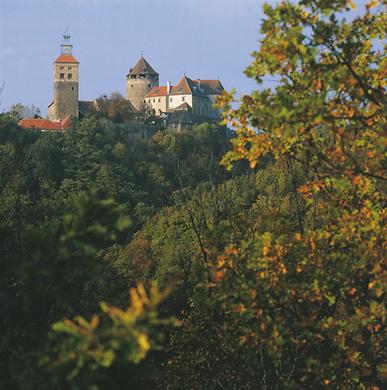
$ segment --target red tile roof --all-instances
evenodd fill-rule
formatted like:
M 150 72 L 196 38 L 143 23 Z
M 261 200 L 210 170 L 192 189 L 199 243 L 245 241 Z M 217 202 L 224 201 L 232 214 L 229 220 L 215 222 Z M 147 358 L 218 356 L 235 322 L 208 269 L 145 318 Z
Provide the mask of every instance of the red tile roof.
M 192 80 L 185 76 L 179 81 L 179 82 L 176 86 L 172 87 L 171 91 L 171 95 L 186 95 L 193 94 L 194 92 L 194 85 Z
M 69 116 L 64 119 L 60 121 L 51 121 L 47 119 L 35 118 L 24 118 L 19 122 L 19 126 L 25 129 L 29 128 L 33 128 L 41 130 L 63 131 L 68 129 L 70 125 L 71 121 L 71 116 Z
M 201 95 L 218 95 L 223 93 L 224 89 L 220 81 L 218 80 L 193 80 L 185 76 L 179 81 L 179 83 L 175 86 L 171 86 L 170 95 L 188 95 L 192 94 Z M 167 86 L 159 86 L 154 88 L 144 97 L 147 98 L 158 97 L 167 95 Z M 200 89 L 198 88 L 200 83 Z
M 71 55 L 67 55 L 61 54 L 55 61 L 54 63 L 76 63 L 78 64 L 80 62 Z
M 146 98 L 155 97 L 166 96 L 167 94 L 167 86 L 157 86 L 159 87 L 155 87 L 146 95 L 145 96 Z

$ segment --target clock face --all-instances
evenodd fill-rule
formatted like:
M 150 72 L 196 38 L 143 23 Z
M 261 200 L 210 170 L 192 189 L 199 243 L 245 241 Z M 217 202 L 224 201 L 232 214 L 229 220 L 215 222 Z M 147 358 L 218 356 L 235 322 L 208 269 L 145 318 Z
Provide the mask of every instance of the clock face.
M 71 54 L 72 52 L 72 45 L 63 45 L 62 44 L 61 49 L 62 54 Z

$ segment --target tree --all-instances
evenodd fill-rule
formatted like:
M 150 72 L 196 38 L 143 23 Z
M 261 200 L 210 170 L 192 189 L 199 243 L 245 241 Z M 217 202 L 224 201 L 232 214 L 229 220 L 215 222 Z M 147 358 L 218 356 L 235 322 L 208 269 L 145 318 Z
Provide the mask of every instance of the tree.
M 255 365 L 262 372 L 261 383 L 262 388 L 380 388 L 386 377 L 385 355 L 383 351 L 385 312 L 384 299 L 386 276 L 382 261 L 386 234 L 384 193 L 386 181 L 384 148 L 386 144 L 385 55 L 379 40 L 383 39 L 387 16 L 384 3 L 373 1 L 367 4 L 364 14 L 345 20 L 345 13 L 356 6 L 351 1 L 337 0 L 328 2 L 304 0 L 296 4 L 285 0 L 275 7 L 266 5 L 261 31 L 263 38 L 259 49 L 253 53 L 253 63 L 245 73 L 260 83 L 268 76 L 279 81 L 275 87 L 263 89 L 243 97 L 241 106 L 233 111 L 229 105 L 232 95 L 225 96 L 223 103 L 228 107 L 224 115 L 235 127 L 238 135 L 233 141 L 233 149 L 222 161 L 229 168 L 236 160 L 247 159 L 253 168 L 266 154 L 286 163 L 290 174 L 299 166 L 308 170 L 308 181 L 298 186 L 298 195 L 308 210 L 297 228 L 278 232 L 268 226 L 267 231 L 236 245 L 230 244 L 224 251 L 220 251 L 213 267 L 213 296 L 241 327 L 240 342 L 247 350 L 253 348 L 260 352 Z
M 114 122 L 125 122 L 129 120 L 134 114 L 135 110 L 130 101 L 126 99 L 118 92 L 114 92 L 109 95 L 110 96 L 104 95 L 98 98 L 97 101 L 98 110 L 100 114 L 108 118 Z
M 41 387 L 43 382 L 36 365 L 36 361 L 52 322 L 60 320 L 64 315 L 71 316 L 84 313 L 94 309 L 94 305 L 101 300 L 105 275 L 114 273 L 110 266 L 98 258 L 98 251 L 115 241 L 118 232 L 128 227 L 128 220 L 121 213 L 123 209 L 112 200 L 102 198 L 94 191 L 90 191 L 75 200 L 75 212 L 66 215 L 58 222 L 41 227 L 19 226 L 15 229 L 5 221 L 0 224 L 2 239 L 0 243 L 0 254 L 2 269 L 0 280 L 0 303 L 2 307 L 2 314 L 0 324 L 1 333 L 0 362 L 1 377 L 0 382 L 1 387 L 16 388 L 20 386 L 24 388 Z M 128 286 L 115 275 L 115 283 L 125 289 Z
M 56 385 L 72 388 L 86 388 L 83 384 L 120 389 L 129 381 L 137 389 L 144 380 L 143 367 L 153 360 L 153 348 L 159 348 L 165 324 L 156 313 L 155 300 L 151 305 L 145 304 L 138 316 L 128 315 L 128 290 L 137 284 L 137 279 L 144 279 L 155 298 L 152 281 L 141 274 L 142 259 L 147 257 L 146 244 L 142 255 L 141 240 L 136 241 L 125 254 L 136 258 L 127 274 L 117 263 L 123 247 L 151 216 L 164 207 L 177 202 L 180 209 L 173 211 L 172 217 L 161 218 L 153 235 L 152 249 L 161 251 L 157 277 L 164 287 L 169 284 L 172 273 L 181 276 L 179 267 L 183 262 L 195 264 L 196 257 L 184 252 L 192 246 L 196 255 L 196 236 L 190 242 L 192 231 L 181 227 L 183 217 L 189 226 L 184 199 L 190 200 L 193 188 L 203 181 L 220 182 L 231 175 L 220 172 L 217 162 L 228 144 L 223 129 L 213 126 L 203 126 L 187 134 L 171 134 L 144 140 L 134 139 L 128 128 L 113 123 L 105 118 L 88 117 L 78 121 L 65 133 L 38 132 L 19 128 L 15 117 L 8 113 L 0 115 L 0 259 L 2 270 L 0 277 L 0 303 L 3 311 L 0 320 L 0 387 L 13 388 L 50 388 Z M 174 313 L 173 299 L 181 287 L 162 304 L 161 313 Z M 206 200 L 197 195 L 194 219 L 200 220 Z M 91 324 L 94 313 L 100 319 L 97 327 L 85 335 L 82 323 Z M 122 320 L 129 318 L 134 321 L 124 328 L 115 322 L 115 313 L 122 313 Z M 170 236 L 165 235 L 163 246 L 156 243 L 164 235 L 162 222 L 171 223 Z M 187 283 L 201 279 L 187 267 Z M 143 350 L 133 334 L 147 334 L 149 345 L 141 337 Z M 133 222 L 130 230 L 121 229 L 128 214 Z M 98 313 L 100 301 L 108 302 L 108 311 Z M 238 187 L 233 185 L 233 191 L 228 194 L 230 208 Z M 225 199 L 221 199 L 221 211 L 226 205 Z M 176 244 L 166 242 L 171 237 Z M 130 359 L 124 352 L 130 349 Z M 57 323 L 56 330 L 52 329 L 52 323 Z M 97 189 L 90 194 L 90 186 Z M 185 197 L 176 196 L 176 190 Z M 117 337 L 118 327 L 122 333 Z
M 31 118 L 35 116 L 35 115 L 40 116 L 41 113 L 39 108 L 34 106 L 35 105 L 27 106 L 20 103 L 15 103 L 17 104 L 12 105 L 10 109 L 10 113 L 15 116 L 18 120 L 25 118 Z

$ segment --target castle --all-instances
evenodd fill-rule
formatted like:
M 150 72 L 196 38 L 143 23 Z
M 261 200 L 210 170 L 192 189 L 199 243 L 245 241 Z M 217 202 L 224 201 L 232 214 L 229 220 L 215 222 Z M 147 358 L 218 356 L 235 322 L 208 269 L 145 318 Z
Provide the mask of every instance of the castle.
M 142 55 L 134 67 L 130 69 L 126 77 L 126 98 L 131 104 L 132 112 L 150 112 L 154 117 L 165 118 L 167 123 L 173 123 L 177 121 L 189 125 L 219 119 L 219 112 L 212 107 L 216 99 L 225 90 L 219 80 L 193 80 L 184 75 L 175 86 L 168 82 L 165 86 L 159 86 L 159 75 L 145 59 Z M 68 118 L 77 118 L 89 110 L 98 110 L 97 101 L 79 101 L 79 61 L 73 56 L 73 48 L 70 35 L 66 32 L 63 36 L 60 54 L 54 63 L 54 94 L 52 103 L 48 107 L 48 120 L 44 123 L 53 122 L 52 128 L 57 128 L 60 123 L 68 123 Z M 31 126 L 31 120 L 27 123 Z M 35 127 L 39 127 L 37 123 Z

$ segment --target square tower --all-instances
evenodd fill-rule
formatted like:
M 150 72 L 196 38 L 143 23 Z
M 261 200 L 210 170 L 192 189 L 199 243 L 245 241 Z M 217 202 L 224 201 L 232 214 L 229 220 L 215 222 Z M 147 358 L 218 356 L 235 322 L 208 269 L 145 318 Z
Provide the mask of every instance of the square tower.
M 69 116 L 74 118 L 78 118 L 79 82 L 79 63 L 72 54 L 72 50 L 73 46 L 70 41 L 70 35 L 66 32 L 63 36 L 63 41 L 61 45 L 61 53 L 54 63 L 54 96 L 53 101 L 48 108 L 48 117 L 50 120 L 57 121 L 62 120 Z

